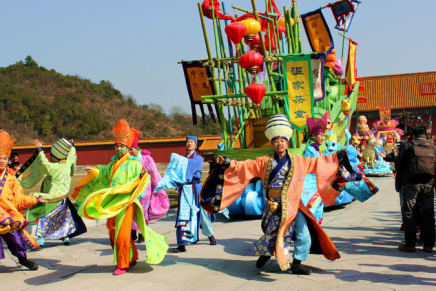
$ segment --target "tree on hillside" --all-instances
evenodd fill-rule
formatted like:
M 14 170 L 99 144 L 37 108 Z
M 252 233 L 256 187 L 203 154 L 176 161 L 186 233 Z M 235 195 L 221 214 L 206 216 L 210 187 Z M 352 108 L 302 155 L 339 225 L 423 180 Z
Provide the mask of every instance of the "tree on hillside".
M 32 67 L 38 67 L 38 65 L 36 61 L 34 60 L 33 59 L 29 54 L 25 59 L 25 66 Z

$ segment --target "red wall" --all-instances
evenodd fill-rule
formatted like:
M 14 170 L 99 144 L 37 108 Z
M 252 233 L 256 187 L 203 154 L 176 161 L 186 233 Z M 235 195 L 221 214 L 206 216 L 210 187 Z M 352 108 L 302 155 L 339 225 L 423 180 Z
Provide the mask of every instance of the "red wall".
M 114 154 L 114 146 L 109 146 L 87 147 L 76 147 L 78 159 L 76 165 L 90 165 L 105 164 L 109 163 Z M 162 144 L 140 145 L 141 148 L 150 151 L 152 156 L 156 163 L 169 163 L 171 153 L 175 153 L 183 155 L 186 153 L 185 142 L 179 142 L 181 143 Z M 19 154 L 19 160 L 22 164 L 31 157 L 35 150 L 16 150 Z M 49 156 L 50 150 L 45 148 L 45 152 L 48 158 Z

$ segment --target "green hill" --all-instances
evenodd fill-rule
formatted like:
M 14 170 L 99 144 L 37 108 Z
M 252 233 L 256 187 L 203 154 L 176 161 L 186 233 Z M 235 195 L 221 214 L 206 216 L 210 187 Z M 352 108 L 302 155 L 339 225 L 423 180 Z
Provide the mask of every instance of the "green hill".
M 111 82 L 102 80 L 97 84 L 77 76 L 64 75 L 38 65 L 29 55 L 24 62 L 20 61 L 13 65 L 0 68 L 0 129 L 6 130 L 17 140 L 17 144 L 30 144 L 36 137 L 46 143 L 51 143 L 57 138 L 63 137 L 78 140 L 105 140 L 113 138 L 112 129 L 118 119 L 124 118 L 129 122 L 130 126 L 138 128 L 142 133 L 141 137 L 162 137 L 191 134 L 199 135 L 204 134 L 220 134 L 219 124 L 213 124 L 208 117 L 206 124 L 193 125 L 190 114 L 186 114 L 177 107 L 173 107 L 170 114 L 165 114 L 160 106 L 155 104 L 143 105 L 138 105 L 133 97 L 124 95 L 113 86 Z

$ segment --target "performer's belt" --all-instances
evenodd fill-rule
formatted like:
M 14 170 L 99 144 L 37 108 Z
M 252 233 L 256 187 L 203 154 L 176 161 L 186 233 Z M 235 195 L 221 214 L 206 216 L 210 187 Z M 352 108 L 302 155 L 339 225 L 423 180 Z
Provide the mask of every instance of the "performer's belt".
M 283 189 L 269 189 L 268 192 L 268 197 L 271 198 L 281 198 L 282 190 Z

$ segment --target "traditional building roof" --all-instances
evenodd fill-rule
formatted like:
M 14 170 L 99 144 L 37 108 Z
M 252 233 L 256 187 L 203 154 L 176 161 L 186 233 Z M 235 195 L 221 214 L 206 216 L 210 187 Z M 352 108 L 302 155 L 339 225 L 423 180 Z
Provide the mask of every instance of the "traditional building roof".
M 358 112 L 365 112 L 378 111 L 379 107 L 389 107 L 393 110 L 404 109 L 429 109 L 431 108 L 436 109 L 436 71 L 424 72 L 403 74 L 363 77 L 361 85 L 365 88 L 358 95 L 368 98 L 366 104 L 358 104 Z

